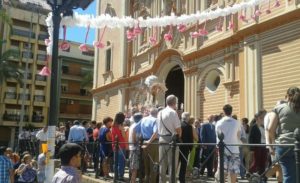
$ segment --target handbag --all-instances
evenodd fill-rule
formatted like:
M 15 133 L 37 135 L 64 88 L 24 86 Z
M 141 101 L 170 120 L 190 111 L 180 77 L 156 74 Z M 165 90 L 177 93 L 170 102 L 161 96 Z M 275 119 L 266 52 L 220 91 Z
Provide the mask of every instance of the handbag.
M 177 143 L 181 143 L 182 141 L 178 134 L 174 134 L 168 129 L 164 123 L 163 119 L 162 118 L 162 111 L 160 117 L 161 122 L 166 130 L 166 132 L 167 130 L 169 134 L 164 136 L 172 136 L 172 140 L 174 140 L 174 137 Z

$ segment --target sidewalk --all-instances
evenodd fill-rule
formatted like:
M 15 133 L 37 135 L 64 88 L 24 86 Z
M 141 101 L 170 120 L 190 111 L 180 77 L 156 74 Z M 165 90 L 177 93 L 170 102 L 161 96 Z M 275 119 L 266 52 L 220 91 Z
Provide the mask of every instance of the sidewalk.
M 109 180 L 105 180 L 101 177 L 97 179 L 96 180 L 94 172 L 89 172 L 84 175 L 83 176 L 83 183 L 113 183 L 113 179 Z M 207 178 L 206 174 L 204 174 L 204 175 L 197 178 L 191 179 L 193 178 L 187 178 L 186 181 L 188 183 L 215 183 L 215 180 L 212 178 Z M 128 183 L 129 183 L 129 172 L 127 168 L 125 171 L 125 182 Z M 271 183 L 277 183 L 276 178 L 271 178 L 266 182 Z M 239 178 L 238 176 L 238 182 L 241 183 L 247 183 L 250 181 L 246 180 L 241 180 L 240 176 Z M 109 174 L 113 177 L 113 173 Z M 122 183 L 124 182 L 119 182 Z M 179 181 L 177 182 L 179 183 Z

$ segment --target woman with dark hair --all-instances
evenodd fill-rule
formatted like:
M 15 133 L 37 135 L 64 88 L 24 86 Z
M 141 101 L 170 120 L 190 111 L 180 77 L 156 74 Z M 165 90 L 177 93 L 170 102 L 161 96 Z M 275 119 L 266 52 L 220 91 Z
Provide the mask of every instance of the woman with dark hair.
M 300 128 L 300 89 L 297 87 L 292 87 L 287 90 L 286 98 L 288 102 L 275 107 L 269 117 L 270 121 L 269 128 L 267 131 L 267 136 L 270 143 L 285 144 L 293 144 L 295 140 L 294 137 L 294 131 L 296 128 Z M 276 149 L 276 156 L 280 157 L 285 154 L 279 161 L 282 169 L 283 175 L 283 183 L 292 183 L 296 182 L 296 164 L 294 151 L 289 147 L 282 147 L 278 146 Z M 270 147 L 270 153 L 275 154 L 274 147 Z M 277 127 L 279 127 L 277 132 L 276 131 Z
M 112 124 L 113 120 L 111 117 L 105 117 L 103 120 L 103 125 L 99 130 L 99 139 L 98 137 L 100 144 L 100 151 L 101 163 L 100 161 L 101 167 L 101 169 L 100 176 L 102 172 L 105 179 L 110 178 L 109 174 L 110 170 L 109 168 L 110 162 L 111 159 L 113 154 L 112 149 L 111 142 L 112 138 L 110 129 L 111 129 Z
M 125 117 L 124 113 L 120 112 L 116 114 L 115 117 L 113 124 L 111 128 L 112 142 L 114 142 L 115 142 L 118 138 L 119 143 L 118 152 L 118 162 L 116 167 L 118 171 L 118 175 L 114 175 L 117 176 L 118 176 L 118 180 L 123 181 L 124 181 L 124 177 L 125 159 L 125 149 L 126 147 L 125 142 L 125 138 L 126 136 L 123 123 L 124 123 Z M 115 147 L 114 143 L 112 145 L 113 150 L 115 150 L 116 147 Z
M 266 111 L 265 110 L 261 110 L 255 115 L 256 119 L 256 120 L 255 124 L 251 127 L 249 137 L 249 144 L 265 144 L 266 142 L 265 135 L 265 131 L 263 125 L 264 121 L 264 117 L 266 113 Z M 250 173 L 253 173 L 258 172 L 260 176 L 265 170 L 267 161 L 267 151 L 266 147 L 262 146 L 251 146 L 249 150 L 253 152 L 253 160 L 249 170 Z

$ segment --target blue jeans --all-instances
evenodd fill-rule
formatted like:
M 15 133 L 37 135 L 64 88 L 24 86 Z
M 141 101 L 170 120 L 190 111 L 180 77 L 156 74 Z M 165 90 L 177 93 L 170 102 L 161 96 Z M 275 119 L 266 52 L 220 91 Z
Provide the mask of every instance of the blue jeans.
M 122 178 L 124 177 L 125 161 L 125 150 L 121 149 L 119 149 L 118 154 L 118 161 L 117 166 L 118 174 L 118 178 Z M 114 163 L 115 165 L 117 164 L 115 163 Z
M 296 167 L 294 150 L 292 148 L 291 150 L 279 160 L 280 165 L 281 165 L 283 176 L 283 183 L 295 183 L 296 181 Z M 276 156 L 279 157 L 283 155 L 290 147 L 276 147 Z

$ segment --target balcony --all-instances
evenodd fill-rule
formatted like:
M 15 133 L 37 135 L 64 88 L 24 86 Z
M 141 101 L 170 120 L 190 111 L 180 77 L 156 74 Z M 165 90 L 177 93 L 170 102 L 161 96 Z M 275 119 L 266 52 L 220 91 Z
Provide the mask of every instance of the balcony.
M 3 120 L 6 121 L 20 121 L 21 117 L 21 115 L 19 114 L 8 114 L 6 111 L 3 115 Z M 29 121 L 29 117 L 28 115 L 24 115 L 23 121 L 27 122 Z
M 43 54 L 37 54 L 37 60 L 42 61 L 46 61 L 47 59 L 47 55 Z
M 26 58 L 33 59 L 33 53 L 31 52 L 23 51 L 22 54 L 23 59 Z
M 45 76 L 41 76 L 43 75 L 36 74 L 35 76 L 35 80 L 38 81 L 44 81 L 44 83 L 47 79 L 47 77 Z
M 30 35 L 30 31 L 23 30 L 21 29 L 13 28 L 12 31 L 12 35 L 14 35 L 28 38 Z M 35 38 L 35 33 L 31 32 L 31 38 Z
M 49 35 L 47 34 L 39 34 L 38 36 L 38 40 L 44 41 L 44 40 L 49 38 Z
M 19 99 L 20 100 L 24 100 L 22 99 L 26 100 L 30 100 L 30 94 L 24 94 L 26 95 L 20 94 L 18 95 Z
M 34 97 L 34 101 L 37 102 L 45 102 L 45 96 L 41 95 L 35 95 Z
M 32 122 L 43 122 L 44 120 L 44 116 L 40 114 L 37 114 L 35 111 L 32 116 Z
M 17 93 L 15 92 L 5 92 L 5 99 L 14 100 L 17 98 Z
M 79 94 L 62 93 L 61 96 L 61 98 L 75 100 L 81 100 L 88 101 L 92 101 L 92 96 L 82 96 Z

